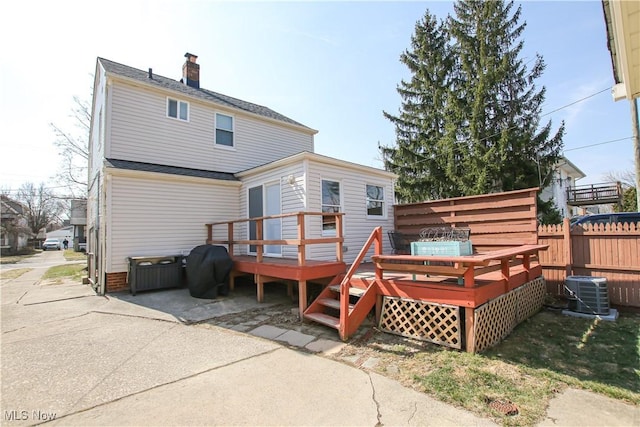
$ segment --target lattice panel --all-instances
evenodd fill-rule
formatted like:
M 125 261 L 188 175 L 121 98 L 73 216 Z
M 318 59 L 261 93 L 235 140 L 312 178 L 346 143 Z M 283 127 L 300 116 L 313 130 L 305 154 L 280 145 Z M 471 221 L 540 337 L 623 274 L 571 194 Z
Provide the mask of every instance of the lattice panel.
M 516 317 L 516 292 L 511 291 L 475 309 L 475 316 L 474 328 L 475 342 L 474 351 L 479 352 L 496 344 L 508 335 L 517 324 Z
M 543 277 L 540 277 L 514 290 L 517 297 L 517 324 L 537 313 L 543 305 L 546 293 L 547 293 L 545 281 Z
M 383 300 L 383 306 L 379 324 L 380 329 L 387 332 L 403 336 L 431 342 L 438 344 L 460 349 L 462 345 L 460 311 L 459 307 L 414 300 L 404 299 L 385 296 Z

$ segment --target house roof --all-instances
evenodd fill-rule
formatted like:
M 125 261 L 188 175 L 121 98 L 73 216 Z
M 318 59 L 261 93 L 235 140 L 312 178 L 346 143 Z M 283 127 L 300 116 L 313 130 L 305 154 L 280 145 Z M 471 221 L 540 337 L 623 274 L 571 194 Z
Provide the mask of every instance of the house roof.
M 148 172 L 194 177 L 230 181 L 239 181 L 234 175 L 235 174 L 229 173 L 203 170 L 172 166 L 163 165 L 132 161 L 113 159 L 106 159 L 105 166 L 119 169 Z
M 575 178 L 573 179 L 578 179 L 585 178 L 586 174 L 574 164 L 570 160 L 564 156 L 561 156 L 557 166 L 559 168 L 564 169 L 568 176 Z
M 187 85 L 179 81 L 172 79 L 153 73 L 152 79 L 149 77 L 150 73 L 103 58 L 98 58 L 98 62 L 102 65 L 107 73 L 125 77 L 153 86 L 203 100 L 215 103 L 223 106 L 228 107 L 300 127 L 314 133 L 318 132 L 277 112 L 267 107 L 245 101 L 202 88 L 195 88 Z
M 397 175 L 392 172 L 366 165 L 358 164 L 343 160 L 306 151 L 303 151 L 296 154 L 271 162 L 236 173 L 235 175 L 239 177 L 243 177 L 257 173 L 263 172 L 274 168 L 287 165 L 304 160 L 310 160 L 321 163 L 360 171 L 364 173 L 380 175 L 392 179 L 396 179 Z
M 23 207 L 20 203 L 13 200 L 7 196 L 3 195 L 2 194 L 0 198 L 2 206 L 2 215 L 22 215 L 24 211 Z
M 640 2 L 634 1 L 602 0 L 608 45 L 611 56 L 614 79 L 617 84 L 613 89 L 614 99 L 632 99 L 640 97 L 640 45 L 638 41 L 640 34 Z

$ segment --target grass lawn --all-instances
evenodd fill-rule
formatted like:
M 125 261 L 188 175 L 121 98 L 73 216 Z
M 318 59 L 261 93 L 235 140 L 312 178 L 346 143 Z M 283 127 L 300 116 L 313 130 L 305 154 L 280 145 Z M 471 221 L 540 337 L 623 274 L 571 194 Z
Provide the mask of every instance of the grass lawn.
M 18 262 L 24 259 L 32 256 L 42 251 L 38 251 L 31 249 L 24 249 L 14 255 L 4 255 L 0 256 L 0 264 L 13 264 Z
M 23 268 L 19 269 L 15 269 L 0 271 L 0 280 L 9 280 L 14 279 L 31 270 L 30 268 Z
M 43 279 L 53 279 L 51 283 L 62 283 L 62 279 L 68 278 L 72 280 L 81 280 L 84 275 L 86 275 L 86 265 L 82 264 L 73 264 L 71 265 L 65 265 L 55 266 L 48 269 L 43 276 Z
M 611 322 L 565 316 L 557 312 L 543 310 L 517 327 L 502 343 L 480 354 L 470 354 L 423 342 L 377 332 L 358 345 L 369 348 L 370 356 L 380 359 L 376 369 L 382 374 L 399 380 L 405 384 L 447 402 L 490 418 L 503 425 L 513 426 L 534 425 L 543 417 L 550 399 L 558 392 L 568 387 L 587 389 L 640 406 L 640 314 L 622 313 L 616 322 Z M 490 407 L 489 403 L 495 401 L 516 404 L 518 415 L 506 415 Z
M 84 252 L 77 252 L 72 249 L 66 249 L 63 254 L 66 261 L 86 260 L 87 258 L 86 253 Z

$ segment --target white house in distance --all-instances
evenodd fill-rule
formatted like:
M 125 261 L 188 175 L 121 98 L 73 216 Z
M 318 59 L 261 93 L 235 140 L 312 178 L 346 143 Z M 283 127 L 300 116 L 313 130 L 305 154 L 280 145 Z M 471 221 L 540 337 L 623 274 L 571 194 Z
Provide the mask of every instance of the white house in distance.
M 93 94 L 87 212 L 87 228 L 90 279 L 101 293 L 127 289 L 127 257 L 186 254 L 195 246 L 203 244 L 207 237 L 205 223 L 292 212 L 344 212 L 344 262 L 351 263 L 374 228 L 381 225 L 385 230 L 393 229 L 394 174 L 386 171 L 314 154 L 314 130 L 266 107 L 200 88 L 200 68 L 195 55 L 187 53 L 180 81 L 156 75 L 151 69 L 144 71 L 101 58 L 97 59 Z M 318 217 L 305 222 L 305 235 L 310 239 L 335 233 L 331 224 Z M 285 238 L 291 227 L 283 220 L 271 224 L 265 231 L 265 238 Z M 307 259 L 335 258 L 335 250 L 328 250 L 322 245 L 312 245 L 307 251 Z M 288 257 L 289 246 L 265 247 L 267 256 Z M 251 248 L 244 246 L 235 249 L 243 254 L 251 254 Z M 242 231 L 245 240 L 250 233 L 247 225 Z
M 559 161 L 554 170 L 551 184 L 543 189 L 540 195 L 542 200 L 547 201 L 552 199 L 556 207 L 564 218 L 569 218 L 580 213 L 577 207 L 568 206 L 567 193 L 567 189 L 576 186 L 576 181 L 587 176 L 566 157 L 562 156 Z

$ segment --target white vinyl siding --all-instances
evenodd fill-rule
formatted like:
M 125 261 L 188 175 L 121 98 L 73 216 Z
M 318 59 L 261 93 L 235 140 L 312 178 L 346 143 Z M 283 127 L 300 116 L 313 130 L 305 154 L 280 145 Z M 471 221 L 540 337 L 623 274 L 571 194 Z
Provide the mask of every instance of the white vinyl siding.
M 345 262 L 349 263 L 353 261 L 371 233 L 378 226 L 383 226 L 383 252 L 392 253 L 386 232 L 393 230 L 393 178 L 374 171 L 369 172 L 363 168 L 354 168 L 350 164 L 338 165 L 317 161 L 312 158 L 307 158 L 295 163 L 254 174 L 245 175 L 241 178 L 243 182 L 241 216 L 247 218 L 247 189 L 280 177 L 283 213 L 303 211 L 320 212 L 322 207 L 321 198 L 321 179 L 338 180 L 341 184 L 341 191 L 343 218 L 344 245 L 347 249 L 344 253 Z M 386 198 L 384 218 L 368 218 L 366 209 L 367 203 L 365 189 L 367 184 L 382 187 Z M 319 260 L 335 260 L 335 243 L 307 246 L 307 258 Z M 305 216 L 305 238 L 312 239 L 322 237 L 322 216 Z M 297 223 L 294 217 L 283 220 L 283 236 L 291 238 L 297 235 Z M 293 246 L 284 246 L 282 255 L 294 259 L 297 255 L 297 248 Z M 370 262 L 371 249 L 366 260 Z
M 166 255 L 187 253 L 194 247 L 205 243 L 207 237 L 205 224 L 239 217 L 238 204 L 240 185 L 230 186 L 217 181 L 201 182 L 159 179 L 112 176 L 110 190 L 109 229 L 106 236 L 110 255 L 107 266 L 106 273 L 127 271 L 127 257 L 138 256 Z M 215 234 L 213 238 L 224 238 Z
M 306 132 L 238 112 L 233 112 L 234 122 L 234 150 L 220 150 L 215 148 L 215 113 L 221 111 L 216 106 L 193 100 L 189 104 L 189 122 L 166 119 L 166 94 L 148 89 L 114 81 L 110 87 L 112 92 L 112 107 L 110 143 L 110 157 L 117 159 L 234 173 L 271 162 L 304 151 L 313 151 L 313 134 Z
M 386 232 L 393 230 L 393 208 L 391 199 L 387 199 L 385 206 L 385 216 L 373 219 L 367 215 L 367 198 L 364 190 L 367 184 L 380 186 L 384 188 L 385 197 L 390 198 L 393 193 L 393 183 L 391 178 L 386 178 L 373 173 L 369 174 L 358 169 L 310 161 L 308 169 L 308 187 L 307 198 L 309 211 L 319 211 L 321 207 L 321 180 L 329 177 L 340 181 L 342 198 L 344 246 L 346 250 L 344 254 L 345 262 L 349 263 L 353 261 L 371 233 L 378 226 L 383 226 L 383 253 L 391 253 L 391 249 Z M 335 244 L 311 245 L 307 250 L 307 256 L 311 259 L 335 259 Z M 308 239 L 321 237 L 321 226 L 320 219 L 311 219 L 307 225 Z M 370 262 L 370 256 L 374 253 L 372 248 L 364 259 Z

